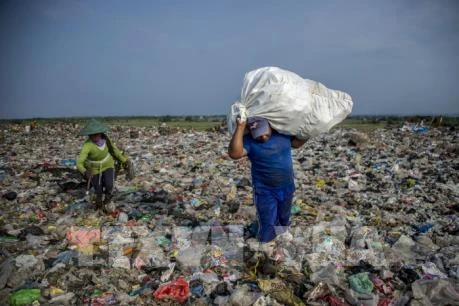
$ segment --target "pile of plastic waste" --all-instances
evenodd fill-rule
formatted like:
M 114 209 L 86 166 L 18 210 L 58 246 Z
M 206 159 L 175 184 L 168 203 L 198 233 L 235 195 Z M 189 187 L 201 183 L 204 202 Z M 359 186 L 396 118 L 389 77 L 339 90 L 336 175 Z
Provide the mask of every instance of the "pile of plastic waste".
M 85 198 L 86 186 L 74 164 L 84 139 L 77 136 L 78 127 L 63 123 L 42 125 L 31 131 L 14 124 L 1 124 L 0 168 L 1 206 L 0 225 L 0 303 L 12 305 L 139 305 L 183 303 L 198 305 L 420 305 L 459 305 L 459 145 L 457 128 L 445 128 L 417 130 L 397 127 L 365 133 L 354 130 L 336 129 L 310 140 L 300 149 L 293 152 L 296 188 L 290 233 L 277 240 L 271 257 L 260 251 L 256 238 L 256 213 L 253 205 L 249 160 L 232 161 L 226 154 L 229 135 L 218 132 L 196 132 L 175 130 L 171 133 L 160 132 L 157 128 L 115 127 L 108 133 L 122 149 L 126 151 L 136 166 L 137 177 L 129 182 L 121 171 L 116 180 L 117 193 L 107 215 L 95 210 L 92 203 Z

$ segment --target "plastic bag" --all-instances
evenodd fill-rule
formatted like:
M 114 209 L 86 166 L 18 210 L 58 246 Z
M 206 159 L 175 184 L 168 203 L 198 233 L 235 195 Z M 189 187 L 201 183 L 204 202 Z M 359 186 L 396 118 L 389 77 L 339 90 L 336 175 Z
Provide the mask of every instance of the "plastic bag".
M 236 119 L 239 117 L 242 121 L 246 121 L 247 119 L 247 111 L 246 106 L 240 103 L 240 102 L 236 102 L 231 106 L 231 110 L 227 121 L 228 126 L 228 130 L 231 134 L 235 132 L 234 131 L 236 127 Z
M 98 229 L 86 229 L 76 228 L 72 227 L 66 234 L 66 237 L 70 244 L 75 245 L 79 247 L 84 247 L 86 246 L 100 241 L 100 230 Z
M 6 285 L 9 278 L 11 274 L 14 270 L 14 266 L 15 262 L 13 259 L 7 259 L 9 260 L 5 260 L 0 266 L 0 289 L 3 289 Z
M 101 242 L 101 234 L 100 229 L 94 229 L 78 228 L 72 226 L 66 234 L 66 238 L 69 244 L 77 246 L 79 252 L 86 255 L 94 253 L 94 244 Z
M 41 293 L 40 289 L 21 289 L 11 294 L 9 298 L 9 305 L 14 306 L 27 305 L 39 299 L 41 295 Z
M 268 294 L 278 301 L 280 303 L 287 305 L 293 305 L 295 306 L 304 305 L 300 298 L 296 296 L 293 292 L 282 280 L 278 279 L 258 279 L 258 285 L 261 290 L 266 294 Z
M 134 163 L 129 159 L 127 162 L 126 170 L 126 179 L 129 181 L 133 180 L 135 177 L 136 176 L 135 167 Z
M 371 293 L 374 287 L 373 283 L 370 280 L 367 272 L 363 272 L 361 273 L 355 274 L 350 276 L 349 279 L 350 287 L 355 291 L 359 293 L 366 294 Z
M 189 298 L 190 292 L 189 286 L 186 280 L 182 278 L 178 278 L 178 279 L 162 285 L 154 292 L 154 297 L 159 300 L 168 299 L 172 299 L 181 303 L 183 303 Z
M 342 121 L 351 112 L 353 103 L 349 94 L 336 90 L 327 89 L 322 83 L 302 78 L 294 73 L 275 67 L 265 67 L 246 73 L 241 92 L 241 101 L 234 103 L 228 116 L 228 131 L 233 134 L 237 117 L 250 117 L 259 116 L 267 119 L 275 130 L 282 134 L 293 135 L 299 138 L 304 139 L 326 132 L 335 125 Z
M 56 265 L 60 263 L 67 264 L 69 264 L 71 260 L 77 259 L 79 256 L 78 252 L 71 250 L 66 250 L 68 251 L 64 251 L 58 254 L 56 260 L 53 262 L 52 266 Z
M 249 286 L 248 285 L 244 285 L 234 290 L 230 297 L 230 301 L 231 305 L 236 306 L 238 306 L 253 305 L 257 299 L 261 296 L 261 292 L 255 292 L 251 291 Z
M 93 298 L 91 302 L 91 305 L 95 306 L 110 305 L 114 305 L 118 304 L 118 302 L 114 294 L 112 293 L 103 293 Z
M 38 263 L 38 259 L 35 256 L 31 255 L 20 255 L 16 257 L 15 261 L 16 267 L 21 268 L 27 269 L 31 269 L 33 267 Z
M 433 280 L 419 280 L 415 281 L 412 285 L 413 296 L 414 300 L 419 301 L 423 305 L 458 305 L 459 297 L 459 282 L 451 279 L 437 279 Z

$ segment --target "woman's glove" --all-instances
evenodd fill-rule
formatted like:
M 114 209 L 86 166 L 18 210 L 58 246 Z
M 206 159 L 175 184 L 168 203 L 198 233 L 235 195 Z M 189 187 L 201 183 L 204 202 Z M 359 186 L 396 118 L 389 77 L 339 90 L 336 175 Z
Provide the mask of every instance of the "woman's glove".
M 92 174 L 90 170 L 86 170 L 84 174 L 84 176 L 89 182 L 90 178 L 91 180 Z

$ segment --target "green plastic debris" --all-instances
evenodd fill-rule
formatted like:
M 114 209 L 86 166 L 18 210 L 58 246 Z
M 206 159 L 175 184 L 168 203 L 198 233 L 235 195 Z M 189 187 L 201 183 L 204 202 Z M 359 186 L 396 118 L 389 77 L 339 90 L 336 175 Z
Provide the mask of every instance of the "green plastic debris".
M 41 293 L 40 289 L 21 289 L 11 294 L 9 298 L 9 305 L 12 306 L 16 306 L 27 305 L 32 303 L 37 300 L 41 297 Z
M 14 236 L 8 235 L 4 236 L 0 236 L 0 242 L 16 242 L 20 240 Z
M 359 293 L 366 294 L 371 293 L 374 287 L 368 276 L 368 272 L 364 272 L 352 275 L 348 278 L 350 285 L 351 288 L 355 291 Z
M 150 214 L 145 214 L 141 216 L 140 220 L 146 222 L 148 222 L 152 220 L 153 216 Z
M 298 205 L 292 205 L 291 210 L 291 214 L 295 215 L 296 214 L 300 213 L 301 209 Z
M 191 203 L 190 203 L 194 208 L 198 208 L 199 207 L 203 204 L 201 200 L 196 198 L 192 198 Z
M 124 195 L 126 195 L 137 192 L 137 189 L 134 187 L 120 187 L 118 190 L 119 194 Z
M 408 179 L 402 184 L 402 188 L 407 189 L 413 188 L 416 184 L 416 180 L 411 178 L 409 179 Z
M 157 241 L 160 247 L 166 247 L 170 245 L 171 244 L 171 240 L 163 236 L 157 238 Z
M 102 294 L 103 292 L 102 290 L 95 288 L 92 293 L 91 296 L 92 297 L 96 297 Z

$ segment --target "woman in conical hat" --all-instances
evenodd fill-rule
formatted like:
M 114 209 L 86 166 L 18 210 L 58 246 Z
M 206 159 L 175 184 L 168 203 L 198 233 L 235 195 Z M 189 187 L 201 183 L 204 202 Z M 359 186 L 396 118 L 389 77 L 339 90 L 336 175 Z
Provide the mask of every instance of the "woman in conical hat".
M 113 194 L 115 175 L 115 159 L 119 161 L 123 165 L 128 165 L 128 158 L 122 154 L 118 148 L 111 141 L 106 135 L 107 127 L 102 123 L 92 118 L 81 130 L 79 136 L 89 136 L 84 144 L 77 159 L 77 168 L 94 187 L 96 196 L 96 208 L 106 210 L 105 205 L 110 202 Z M 105 199 L 103 198 L 105 194 Z

